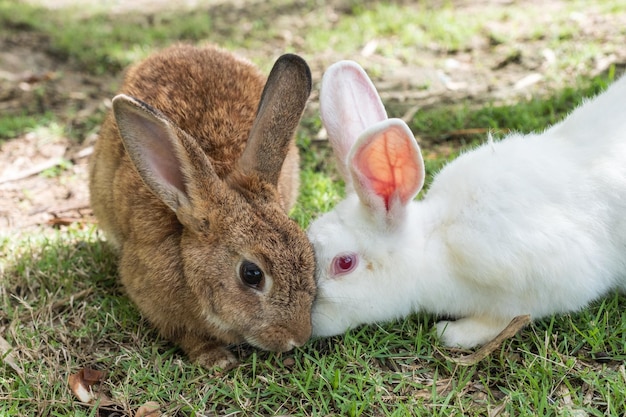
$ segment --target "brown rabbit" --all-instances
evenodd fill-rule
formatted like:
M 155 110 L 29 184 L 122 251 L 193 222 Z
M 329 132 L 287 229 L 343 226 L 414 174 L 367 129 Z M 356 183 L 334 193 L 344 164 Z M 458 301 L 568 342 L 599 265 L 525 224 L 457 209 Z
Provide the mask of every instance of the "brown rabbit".
M 113 99 L 113 110 L 104 123 L 91 160 L 90 173 L 91 204 L 103 232 L 120 253 L 119 270 L 122 284 L 132 300 L 165 337 L 180 345 L 189 357 L 205 367 L 230 367 L 237 361 L 226 345 L 245 341 L 265 350 L 287 351 L 306 342 L 311 333 L 310 309 L 315 295 L 314 254 L 305 234 L 285 213 L 294 205 L 298 189 L 298 154 L 293 137 L 311 90 L 311 73 L 305 61 L 296 55 L 285 54 L 277 60 L 264 87 L 265 78 L 254 65 L 219 48 L 176 45 L 149 57 L 128 71 L 120 94 Z

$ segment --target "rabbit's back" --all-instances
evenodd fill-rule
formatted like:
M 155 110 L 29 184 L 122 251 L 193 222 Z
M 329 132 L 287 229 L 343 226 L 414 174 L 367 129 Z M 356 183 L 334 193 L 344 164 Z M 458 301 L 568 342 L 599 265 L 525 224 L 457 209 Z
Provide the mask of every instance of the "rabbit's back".
M 120 92 L 137 98 L 157 109 L 197 141 L 214 164 L 219 175 L 223 176 L 241 155 L 255 117 L 265 78 L 253 64 L 217 47 L 196 48 L 189 45 L 177 45 L 152 56 L 138 65 L 130 69 Z
M 618 105 L 626 89 L 626 77 L 611 87 L 606 93 L 585 102 L 562 122 L 543 132 L 525 135 L 513 134 L 499 141 L 489 142 L 456 158 L 437 174 L 425 200 L 437 219 L 429 235 L 437 236 L 445 250 L 445 259 L 461 295 L 472 302 L 471 309 L 459 299 L 446 303 L 447 313 L 463 317 L 471 314 L 511 318 L 520 314 L 530 314 L 534 318 L 576 310 L 616 288 L 626 290 L 626 146 L 626 118 L 611 113 L 624 107 Z
M 431 201 L 441 201 L 440 233 L 449 251 L 450 264 L 458 277 L 464 279 L 476 299 L 486 297 L 492 309 L 523 311 L 532 305 L 533 316 L 540 317 L 558 311 L 571 311 L 617 286 L 626 287 L 626 217 L 626 149 L 620 143 L 626 144 L 626 133 L 621 134 L 620 140 L 611 137 L 607 144 L 597 143 L 591 136 L 581 149 L 571 138 L 553 136 L 553 132 L 541 134 L 509 137 L 502 141 L 485 145 L 458 158 L 443 169 L 435 179 L 427 197 Z M 611 148 L 613 152 L 598 152 L 593 146 Z M 493 296 L 497 292 L 511 292 L 511 297 Z
M 244 148 L 253 123 L 264 84 L 265 78 L 253 64 L 213 46 L 198 48 L 187 45 L 175 45 L 151 56 L 128 70 L 120 92 L 138 98 L 162 113 L 182 130 L 195 139 L 210 160 L 217 174 L 222 177 L 226 176 L 233 168 Z M 180 231 L 180 225 L 172 211 L 144 184 L 125 151 L 113 113 L 108 113 L 95 146 L 90 169 L 91 204 L 100 226 L 113 246 L 120 248 L 131 233 L 141 241 L 141 234 L 149 230 L 164 237 L 175 235 Z M 139 225 L 134 233 L 134 223 Z M 153 241 L 155 236 L 145 236 Z M 139 224 L 132 219 L 141 219 Z

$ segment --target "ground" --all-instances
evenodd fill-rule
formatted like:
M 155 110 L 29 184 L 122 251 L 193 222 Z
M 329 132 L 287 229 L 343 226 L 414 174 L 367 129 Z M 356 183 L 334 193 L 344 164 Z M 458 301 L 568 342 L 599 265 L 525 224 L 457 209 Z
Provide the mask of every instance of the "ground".
M 207 12 L 213 21 L 210 30 L 190 39 L 209 39 L 253 60 L 267 72 L 272 60 L 285 51 L 300 53 L 311 65 L 314 87 L 299 139 L 312 138 L 313 151 L 303 145 L 304 166 L 303 201 L 318 186 L 301 219 L 296 209 L 293 214 L 303 225 L 339 197 L 328 193 L 336 183 L 327 175 L 325 134 L 319 122 L 318 88 L 325 67 L 340 59 L 355 59 L 369 72 L 392 116 L 406 118 L 419 139 L 430 174 L 465 140 L 483 139 L 495 118 L 497 128 L 538 129 L 578 101 L 587 84 L 600 88 L 607 78 L 588 83 L 591 76 L 623 72 L 626 61 L 626 3 L 622 0 L 423 0 L 365 1 L 351 0 L 137 0 L 0 0 L 0 360 L 9 366 L 0 367 L 0 415 L 56 415 L 131 415 L 140 416 L 139 405 L 156 400 L 168 415 L 257 415 L 261 414 L 336 415 L 470 415 L 623 415 L 626 374 L 623 354 L 626 308 L 624 296 L 609 297 L 578 313 L 535 322 L 496 349 L 472 352 L 443 348 L 432 330 L 434 317 L 421 314 L 402 321 L 359 329 L 336 338 L 316 339 L 302 349 L 278 355 L 243 346 L 233 347 L 243 364 L 227 374 L 195 368 L 174 346 L 159 337 L 124 295 L 116 280 L 115 257 L 94 228 L 81 228 L 94 220 L 88 203 L 87 164 L 101 121 L 122 78 L 122 66 L 90 66 L 55 43 L 56 25 L 38 31 L 2 15 L 5 6 L 25 2 L 41 5 L 65 20 L 61 32 L 76 36 L 74 30 L 88 18 L 87 30 L 105 29 L 93 36 L 107 55 L 117 51 L 106 30 L 112 23 L 140 32 L 123 53 L 134 56 L 138 44 L 153 49 L 152 31 L 173 23 L 172 10 L 185 9 L 193 30 L 194 16 Z M 85 407 L 70 379 L 95 370 L 107 373 L 93 391 L 110 397 L 114 407 Z M 451 103 L 479 109 L 478 126 L 464 124 L 463 108 L 450 108 Z M 446 109 L 438 128 L 422 122 L 422 115 L 433 115 L 436 109 Z M 412 44 L 401 37 L 422 28 L 429 39 Z M 514 103 L 533 97 L 540 99 L 527 105 L 490 109 L 486 104 Z M 393 15 L 382 4 L 405 7 L 410 17 Z M 562 99 L 564 86 L 576 89 L 573 100 Z M 6 120 L 29 120 L 26 127 L 6 125 Z M 271 34 L 255 42 L 259 24 Z M 376 9 L 369 21 L 361 18 L 364 9 Z M 74 223 L 57 234 L 50 231 L 67 223 Z M 447 33 L 456 33 L 457 41 L 445 42 Z M 173 41 L 169 30 L 161 44 Z M 65 8 L 81 4 L 71 15 Z M 466 136 L 469 130 L 481 132 L 479 136 Z M 465 31 L 476 22 L 479 30 Z M 314 31 L 318 44 L 310 42 Z
M 85 130 L 90 120 L 102 118 L 121 78 L 121 72 L 96 76 L 83 71 L 74 63 L 51 52 L 49 37 L 25 30 L 0 39 L 0 112 L 7 114 L 53 114 L 60 125 L 52 125 L 23 134 L 0 145 L 0 229 L 12 231 L 44 224 L 62 224 L 78 219 L 92 221 L 88 204 L 87 163 L 91 148 L 97 137 L 97 129 Z M 626 62 L 622 31 L 626 18 L 622 12 L 608 17 L 591 8 L 584 13 L 572 13 L 568 18 L 575 29 L 569 42 L 601 41 L 604 45 L 589 63 L 567 66 L 559 78 L 547 74 L 559 56 L 551 47 L 551 37 L 536 37 L 523 44 L 502 43 L 488 36 L 477 37 L 467 49 L 456 51 L 442 51 L 428 45 L 418 49 L 419 56 L 402 60 L 388 58 L 379 53 L 379 40 L 373 39 L 351 54 L 327 52 L 307 57 L 312 68 L 316 88 L 326 66 L 341 58 L 357 59 L 365 68 L 378 68 L 374 81 L 388 107 L 398 116 L 408 118 L 421 108 L 466 100 L 472 103 L 498 102 L 536 96 L 561 86 L 581 75 L 588 76 L 607 70 L 611 64 Z M 298 7 L 264 8 L 264 2 L 206 1 L 184 3 L 186 8 L 207 7 L 217 20 L 236 21 L 238 15 L 250 13 L 250 4 L 255 3 L 255 14 L 282 13 L 268 18 L 285 27 L 284 37 L 297 46 L 297 28 L 306 23 L 307 16 L 298 14 Z M 111 13 L 150 13 L 167 12 L 170 2 L 145 0 L 141 2 L 107 2 Z M 542 19 L 563 12 L 564 1 L 527 1 L 529 7 L 545 10 Z M 346 1 L 324 2 L 328 21 L 339 20 L 346 9 Z M 489 7 L 492 2 L 458 1 L 455 6 L 466 9 L 469 16 Z M 31 2 L 59 9 L 73 2 L 32 0 Z M 277 37 L 275 45 L 268 44 L 265 51 L 254 52 L 273 54 L 286 40 Z M 317 113 L 317 91 L 313 92 L 307 115 Z M 69 139 L 68 132 L 78 131 L 81 137 Z M 493 21 L 495 28 L 506 23 Z

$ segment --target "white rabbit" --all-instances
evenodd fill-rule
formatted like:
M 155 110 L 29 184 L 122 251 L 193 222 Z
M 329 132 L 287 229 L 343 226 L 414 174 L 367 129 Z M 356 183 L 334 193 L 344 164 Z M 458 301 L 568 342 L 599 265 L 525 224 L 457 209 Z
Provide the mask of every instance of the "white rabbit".
M 530 314 L 533 319 L 577 310 L 614 289 L 626 291 L 626 76 L 612 85 L 606 92 L 582 105 L 562 122 L 539 134 L 513 134 L 500 141 L 491 141 L 458 157 L 440 171 L 423 201 L 412 201 L 424 183 L 424 166 L 419 147 L 404 121 L 388 118 L 377 91 L 359 64 L 345 60 L 331 66 L 323 77 L 320 100 L 322 118 L 347 185 L 347 198 L 311 224 L 308 234 L 316 250 L 318 294 L 312 310 L 313 335 L 330 336 L 362 324 L 397 319 L 419 310 L 458 319 L 437 323 L 437 332 L 447 346 L 473 347 L 491 340 L 517 315 Z

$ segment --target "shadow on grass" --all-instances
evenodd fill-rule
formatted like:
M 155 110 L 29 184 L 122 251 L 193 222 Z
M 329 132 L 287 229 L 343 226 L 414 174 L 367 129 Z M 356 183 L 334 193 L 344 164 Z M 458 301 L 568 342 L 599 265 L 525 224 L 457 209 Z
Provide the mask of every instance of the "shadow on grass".
M 13 254 L 4 267 L 3 290 L 1 296 L 0 327 L 24 360 L 26 370 L 37 363 L 47 362 L 50 367 L 66 367 L 73 370 L 79 367 L 108 367 L 139 350 L 142 357 L 172 351 L 173 347 L 163 340 L 140 315 L 117 281 L 116 256 L 107 244 L 98 238 L 98 233 L 92 229 L 84 230 L 61 231 L 49 236 L 31 236 L 19 242 L 5 243 L 5 248 Z

